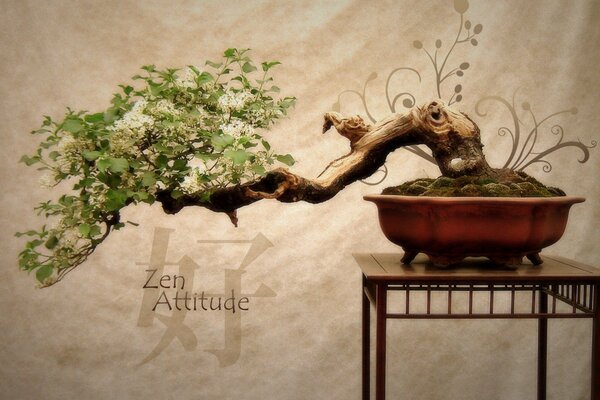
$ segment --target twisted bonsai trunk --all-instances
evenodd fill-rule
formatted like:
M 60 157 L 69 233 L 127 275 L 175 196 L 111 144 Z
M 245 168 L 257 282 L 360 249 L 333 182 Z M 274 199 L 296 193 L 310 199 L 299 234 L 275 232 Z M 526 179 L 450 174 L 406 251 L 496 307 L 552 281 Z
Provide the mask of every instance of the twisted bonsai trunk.
M 424 144 L 430 148 L 443 175 L 449 177 L 469 175 L 486 176 L 497 176 L 499 172 L 489 166 L 482 151 L 479 128 L 467 115 L 454 110 L 440 101 L 433 101 L 422 106 L 416 107 L 404 114 L 394 114 L 373 125 L 366 124 L 359 116 L 347 118 L 336 112 L 327 112 L 324 117 L 323 134 L 333 127 L 350 142 L 350 153 L 331 162 L 316 179 L 308 179 L 297 175 L 284 168 L 275 169 L 257 180 L 240 185 L 218 189 L 212 193 L 210 202 L 201 201 L 198 195 L 184 195 L 174 200 L 169 189 L 160 192 L 157 197 L 166 213 L 173 214 L 188 206 L 200 206 L 214 211 L 227 213 L 235 224 L 237 223 L 236 210 L 262 199 L 275 199 L 282 202 L 304 201 L 316 204 L 329 200 L 348 185 L 358 180 L 366 178 L 376 172 L 385 162 L 387 155 L 398 148 L 409 145 Z M 504 171 L 503 174 L 509 174 L 513 171 Z

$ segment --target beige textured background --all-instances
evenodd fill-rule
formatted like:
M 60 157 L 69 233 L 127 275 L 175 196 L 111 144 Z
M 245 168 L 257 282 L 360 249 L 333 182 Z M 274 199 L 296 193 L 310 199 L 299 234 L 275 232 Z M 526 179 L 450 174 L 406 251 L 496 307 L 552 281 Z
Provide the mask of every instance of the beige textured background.
M 158 205 L 127 209 L 125 215 L 142 226 L 114 233 L 87 262 L 56 287 L 36 291 L 33 278 L 17 270 L 16 257 L 23 242 L 12 236 L 15 231 L 42 224 L 31 209 L 50 194 L 37 186 L 38 173 L 16 162 L 22 153 L 31 152 L 37 141 L 27 133 L 39 125 L 42 113 L 59 117 L 66 106 L 94 110 L 104 109 L 116 85 L 125 82 L 141 65 L 182 66 L 216 58 L 227 46 L 251 47 L 256 58 L 282 61 L 275 78 L 285 93 L 299 97 L 297 109 L 268 135 L 280 153 L 292 152 L 299 162 L 293 170 L 313 177 L 332 159 L 345 153 L 347 144 L 334 134 L 320 136 L 321 118 L 344 89 L 360 89 L 372 71 L 380 76 L 369 88 L 370 109 L 380 118 L 388 112 L 382 94 L 386 75 L 397 66 L 412 66 L 424 73 L 423 85 L 406 84 L 420 102 L 433 97 L 431 70 L 424 55 L 411 46 L 419 38 L 430 48 L 437 37 L 446 43 L 455 35 L 458 18 L 450 1 L 164 1 L 0 1 L 0 153 L 2 185 L 0 223 L 2 227 L 0 285 L 0 399 L 358 399 L 360 395 L 360 276 L 351 252 L 397 252 L 379 231 L 373 205 L 362 201 L 361 196 L 400 181 L 438 173 L 433 166 L 403 150 L 389 156 L 390 177 L 376 188 L 357 183 L 321 206 L 263 201 L 240 211 L 240 228 L 234 229 L 226 216 L 189 208 L 174 216 L 165 216 Z M 500 163 L 508 152 L 507 138 L 497 137 L 497 129 L 511 120 L 498 106 L 485 118 L 475 116 L 474 105 L 484 95 L 500 95 L 509 99 L 518 87 L 517 104 L 529 100 L 539 117 L 576 106 L 580 113 L 558 117 L 569 140 L 598 141 L 600 6 L 599 1 L 472 1 L 467 18 L 484 25 L 479 47 L 463 46 L 453 57 L 453 62 L 470 61 L 471 67 L 463 80 L 465 101 L 459 106 L 480 124 L 491 163 Z M 426 399 L 531 399 L 535 397 L 535 321 L 443 321 L 406 323 L 397 320 L 389 325 L 389 398 Z M 198 239 L 250 239 L 261 231 L 274 245 L 249 267 L 243 281 L 244 290 L 252 293 L 262 282 L 277 293 L 277 297 L 253 299 L 242 321 L 242 349 L 238 363 L 222 369 L 208 349 L 223 346 L 223 314 L 189 313 L 185 321 L 199 339 L 196 350 L 186 351 L 177 340 L 151 362 L 137 366 L 159 340 L 165 327 L 157 321 L 149 328 L 136 327 L 143 293 L 144 267 L 135 263 L 149 260 L 154 227 L 173 228 L 169 259 L 190 255 L 201 267 L 196 276 L 196 288 L 222 291 L 223 268 L 236 268 L 244 251 L 198 246 Z M 574 207 L 564 239 L 545 251 L 600 266 L 597 230 L 600 224 L 600 149 L 592 149 L 589 163 L 578 164 L 579 152 L 568 149 L 548 157 L 555 169 L 546 175 L 538 166 L 527 171 L 573 195 L 586 196 L 588 202 Z M 550 338 L 549 399 L 588 399 L 590 322 L 552 321 Z M 362 105 L 343 97 L 342 112 L 363 113 Z

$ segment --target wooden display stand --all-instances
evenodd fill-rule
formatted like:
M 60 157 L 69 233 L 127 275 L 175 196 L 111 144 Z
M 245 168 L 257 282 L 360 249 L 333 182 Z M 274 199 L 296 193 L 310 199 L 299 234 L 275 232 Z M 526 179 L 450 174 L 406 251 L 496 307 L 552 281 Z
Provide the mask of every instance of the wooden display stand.
M 538 400 L 546 399 L 547 325 L 549 318 L 593 318 L 591 400 L 600 400 L 600 270 L 563 258 L 543 256 L 543 265 L 524 264 L 515 270 L 502 269 L 479 260 L 467 260 L 448 269 L 438 269 L 431 265 L 424 256 L 419 256 L 409 265 L 403 265 L 400 261 L 403 254 L 355 254 L 354 257 L 360 266 L 363 277 L 362 336 L 362 374 L 363 400 L 370 399 L 370 304 L 374 305 L 376 312 L 375 390 L 376 400 L 385 400 L 386 340 L 387 319 L 456 319 L 533 318 L 538 320 L 538 369 L 537 392 Z M 404 293 L 401 313 L 390 313 L 387 309 L 388 291 L 400 291 Z M 500 293 L 508 293 L 510 298 L 508 310 L 498 311 L 497 302 L 495 308 L 494 299 Z M 432 310 L 432 293 L 442 292 L 445 303 L 442 312 Z M 473 294 L 482 292 L 487 296 L 486 312 L 473 312 L 478 308 Z M 467 311 L 457 312 L 456 293 L 466 293 L 468 298 Z M 414 292 L 426 292 L 425 304 L 415 305 Z M 414 312 L 415 308 L 423 308 L 424 312 Z

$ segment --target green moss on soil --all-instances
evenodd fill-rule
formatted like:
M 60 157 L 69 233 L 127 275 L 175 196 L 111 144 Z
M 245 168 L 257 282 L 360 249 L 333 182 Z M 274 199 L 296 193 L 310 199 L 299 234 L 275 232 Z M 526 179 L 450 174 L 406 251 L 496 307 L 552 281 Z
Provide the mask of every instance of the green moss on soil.
M 545 186 L 534 178 L 522 172 L 518 172 L 509 179 L 501 180 L 486 177 L 468 176 L 453 178 L 442 176 L 436 179 L 424 178 L 407 182 L 401 185 L 384 189 L 382 194 L 413 196 L 456 197 L 544 197 L 565 196 L 565 192 L 558 188 Z

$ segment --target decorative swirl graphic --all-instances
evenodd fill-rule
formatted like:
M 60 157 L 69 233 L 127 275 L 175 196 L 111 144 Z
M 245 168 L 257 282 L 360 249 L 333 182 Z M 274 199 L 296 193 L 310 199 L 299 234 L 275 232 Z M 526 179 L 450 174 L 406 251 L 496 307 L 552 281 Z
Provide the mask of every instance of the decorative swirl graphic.
M 521 171 L 536 163 L 544 164 L 542 168 L 546 173 L 552 171 L 552 164 L 544 158 L 557 150 L 573 147 L 578 148 L 584 155 L 578 162 L 585 163 L 589 158 L 589 149 L 596 147 L 597 143 L 594 139 L 589 146 L 579 141 L 564 141 L 564 128 L 556 123 L 550 128 L 550 132 L 559 137 L 558 143 L 541 152 L 536 148 L 543 124 L 561 114 L 568 113 L 577 114 L 576 108 L 555 112 L 538 121 L 529 103 L 523 102 L 522 107 L 532 120 L 533 127 L 525 134 L 526 127 L 515 111 L 515 92 L 511 102 L 499 96 L 488 96 L 480 99 L 476 106 L 476 111 L 479 116 L 487 116 L 485 112 L 480 112 L 482 103 L 493 101 L 503 104 L 509 111 L 512 118 L 513 129 L 503 126 L 498 129 L 498 135 L 511 137 L 512 149 L 503 167 Z M 463 84 L 455 83 L 450 94 L 444 92 L 451 78 L 462 79 L 470 66 L 469 62 L 455 63 L 453 68 L 449 67 L 452 54 L 457 47 L 463 44 L 479 45 L 477 37 L 483 30 L 482 23 L 473 24 L 465 15 L 470 6 L 467 0 L 454 0 L 454 9 L 459 15 L 459 23 L 457 33 L 446 52 L 442 51 L 443 43 L 441 39 L 436 40 L 432 49 L 427 49 L 421 40 L 413 41 L 413 47 L 424 52 L 434 70 L 436 97 L 445 100 L 448 105 L 461 102 L 463 98 Z M 386 78 L 385 93 L 389 112 L 396 113 L 400 103 L 406 109 L 412 108 L 418 102 L 414 94 L 405 90 L 393 94 L 390 88 L 392 79 L 396 74 L 407 73 L 410 77 L 418 79 L 418 84 L 422 84 L 422 74 L 414 68 L 403 66 L 392 70 Z M 337 101 L 331 108 L 335 111 L 340 111 L 341 96 L 348 93 L 358 96 L 362 103 L 366 115 L 374 124 L 376 120 L 368 106 L 366 95 L 367 86 L 379 76 L 373 71 L 363 85 L 362 92 L 355 90 L 345 90 L 338 95 Z M 435 164 L 434 158 L 421 147 L 415 145 L 404 148 L 410 152 L 430 162 Z M 377 185 L 385 180 L 389 172 L 385 166 L 377 172 L 383 173 L 382 178 L 374 182 L 360 181 L 369 185 Z
M 529 102 L 523 102 L 521 107 L 530 117 L 532 127 L 524 138 L 520 134 L 527 131 L 526 123 L 518 116 L 515 105 L 516 91 L 511 102 L 499 96 L 487 96 L 478 101 L 475 107 L 476 114 L 484 118 L 488 113 L 482 110 L 482 104 L 489 102 L 497 102 L 503 105 L 511 115 L 513 122 L 513 129 L 506 127 L 499 127 L 498 136 L 510 136 L 512 143 L 511 151 L 503 167 L 518 171 L 522 171 L 533 164 L 539 163 L 543 164 L 542 171 L 549 172 L 553 169 L 552 165 L 545 157 L 563 148 L 578 148 L 584 156 L 577 161 L 584 164 L 590 157 L 589 149 L 597 147 L 597 141 L 593 140 L 588 146 L 579 141 L 564 141 L 564 129 L 560 124 L 555 124 L 550 127 L 550 133 L 558 137 L 558 142 L 542 151 L 536 150 L 536 144 L 543 133 L 542 129 L 550 120 L 559 115 L 569 113 L 574 115 L 578 112 L 577 107 L 552 113 L 542 119 L 538 120 Z
M 392 101 L 389 89 L 391 78 L 399 71 L 405 70 L 414 72 L 417 76 L 420 84 L 421 82 L 421 76 L 417 70 L 409 67 L 400 67 L 393 70 L 389 75 L 386 81 L 386 85 L 385 89 L 386 93 L 386 97 L 390 110 L 395 113 L 396 111 L 396 102 L 403 97 L 407 97 L 401 102 L 405 108 L 411 108 L 416 104 L 416 100 L 414 96 L 409 92 L 403 92 L 396 95 Z
M 468 9 L 468 2 L 465 0 L 455 0 L 454 5 L 455 10 L 460 16 L 460 22 L 456 37 L 449 50 L 441 61 L 437 58 L 442 46 L 442 39 L 437 39 L 435 43 L 435 49 L 432 53 L 426 49 L 421 41 L 417 40 L 413 42 L 413 46 L 417 49 L 422 49 L 430 60 L 435 72 L 437 97 L 443 99 L 441 86 L 444 81 L 455 75 L 460 78 L 464 76 L 465 72 L 471 65 L 467 62 L 462 62 L 456 67 L 445 73 L 445 69 L 450 56 L 458 44 L 469 43 L 476 47 L 479 41 L 474 37 L 481 33 L 483 28 L 482 24 L 476 24 L 471 32 L 472 23 L 468 20 L 464 21 L 464 14 Z M 457 83 L 454 87 L 453 92 L 447 101 L 448 105 L 462 101 L 462 85 Z

